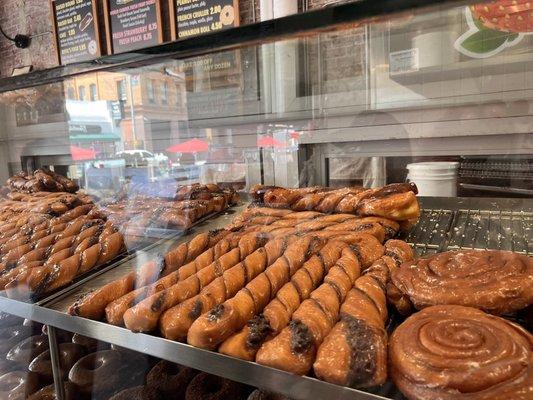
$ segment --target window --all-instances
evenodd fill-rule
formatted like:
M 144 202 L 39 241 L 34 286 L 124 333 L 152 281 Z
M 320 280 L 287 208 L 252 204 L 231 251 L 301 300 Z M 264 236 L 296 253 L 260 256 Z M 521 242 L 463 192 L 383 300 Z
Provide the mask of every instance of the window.
M 150 103 L 155 103 L 155 92 L 154 87 L 153 80 L 149 79 L 147 81 L 147 93 L 148 99 Z
M 91 102 L 92 101 L 94 101 L 98 100 L 98 96 L 96 84 L 90 84 L 89 89 L 90 93 L 89 93 Z
M 127 99 L 126 88 L 126 84 L 125 79 L 122 79 L 116 82 L 117 96 L 118 100 L 121 100 L 126 101 Z
M 179 107 L 183 106 L 182 105 L 182 90 L 184 89 L 182 85 L 177 84 L 176 87 L 176 105 Z
M 73 100 L 77 99 L 76 98 L 76 96 L 75 89 L 72 87 L 68 87 L 67 91 L 67 95 L 68 99 Z
M 85 86 L 80 86 L 78 89 L 78 99 L 81 101 L 85 101 Z
M 161 100 L 162 104 L 167 104 L 168 102 L 168 87 L 166 82 L 164 82 L 162 83 L 161 92 Z

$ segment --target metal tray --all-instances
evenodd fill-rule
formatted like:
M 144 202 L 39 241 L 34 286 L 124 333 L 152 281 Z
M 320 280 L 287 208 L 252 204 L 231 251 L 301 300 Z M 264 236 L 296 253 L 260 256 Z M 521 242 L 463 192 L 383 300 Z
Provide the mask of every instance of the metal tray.
M 320 399 L 324 398 L 369 400 L 386 399 L 404 399 L 391 382 L 368 391 L 358 390 L 330 384 L 311 377 L 302 377 L 282 371 L 226 356 L 218 353 L 195 348 L 189 345 L 146 334 L 134 333 L 124 328 L 68 315 L 66 311 L 75 300 L 89 290 L 97 288 L 134 268 L 157 252 L 163 252 L 177 241 L 167 241 L 158 246 L 143 252 L 137 258 L 125 261 L 120 269 L 112 269 L 87 282 L 84 286 L 70 291 L 43 306 L 36 306 L 0 297 L 0 310 L 39 322 L 91 337 L 183 365 L 247 384 L 283 394 L 294 399 Z M 531 224 L 533 200 L 456 199 L 421 198 L 423 211 L 419 226 L 406 237 L 420 254 L 432 253 L 450 248 L 492 248 L 510 248 L 531 255 Z M 204 224 L 201 229 L 214 229 L 227 225 L 234 216 L 226 214 Z M 511 228 L 520 227 L 525 229 L 514 234 L 505 229 L 508 220 L 512 222 Z M 492 240 L 492 232 L 508 235 L 505 240 Z M 390 330 L 401 321 L 392 319 L 389 325 Z M 181 238 L 180 242 L 188 240 L 193 234 Z M 485 234 L 485 223 L 489 224 Z M 234 211 L 242 211 L 243 206 Z M 464 226 L 464 241 L 462 230 Z M 480 218 L 468 219 L 475 216 Z

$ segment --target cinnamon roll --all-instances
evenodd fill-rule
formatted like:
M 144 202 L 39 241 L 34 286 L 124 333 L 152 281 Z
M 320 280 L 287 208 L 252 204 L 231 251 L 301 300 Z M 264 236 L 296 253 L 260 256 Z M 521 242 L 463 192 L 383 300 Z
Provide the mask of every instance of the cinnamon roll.
M 455 400 L 463 399 L 474 400 L 490 399 L 495 400 L 524 400 L 533 398 L 533 336 L 521 327 L 502 318 L 490 315 L 474 308 L 450 305 L 446 306 L 440 305 L 427 308 L 413 315 L 400 325 L 392 335 L 389 345 L 392 379 L 400 390 L 411 400 L 428 399 Z
M 415 308 L 419 309 L 433 305 L 445 304 L 469 306 L 479 308 L 490 313 L 499 315 L 514 312 L 533 304 L 533 258 L 508 251 L 486 250 L 462 250 L 442 253 L 419 259 L 415 262 L 404 263 L 392 276 L 392 281 L 397 288 L 409 297 Z

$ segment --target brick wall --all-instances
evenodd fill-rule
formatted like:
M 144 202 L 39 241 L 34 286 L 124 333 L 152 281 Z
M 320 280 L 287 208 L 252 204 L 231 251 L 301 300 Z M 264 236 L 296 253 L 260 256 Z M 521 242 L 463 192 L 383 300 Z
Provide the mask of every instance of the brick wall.
M 32 35 L 51 31 L 50 7 L 47 0 L 2 0 L 0 3 L 0 23 L 5 32 L 12 37 L 19 33 Z M 48 68 L 56 65 L 55 53 L 52 35 L 50 33 L 33 39 L 32 44 L 29 49 L 17 49 L 12 42 L 7 41 L 4 37 L 0 37 L 0 77 L 10 76 L 13 68 L 28 65 L 33 65 L 35 69 L 39 69 Z
M 39 34 L 45 32 L 51 32 L 51 12 L 48 0 L 0 0 L 0 24 L 9 36 L 13 36 L 18 33 L 31 34 Z M 4 38 L 0 38 L 0 77 L 10 76 L 13 68 L 32 64 L 35 70 L 53 67 L 56 63 L 53 34 L 49 33 L 33 39 L 29 49 L 17 49 L 13 43 L 8 41 Z M 241 24 L 249 24 L 260 18 L 259 0 L 240 0 L 240 12 Z M 330 3 L 333 0 L 307 0 L 309 9 L 317 8 Z M 167 1 L 163 1 L 163 20 L 168 20 L 168 12 Z M 339 0 L 336 2 L 342 2 L 348 0 Z M 165 37 L 169 36 L 167 31 Z

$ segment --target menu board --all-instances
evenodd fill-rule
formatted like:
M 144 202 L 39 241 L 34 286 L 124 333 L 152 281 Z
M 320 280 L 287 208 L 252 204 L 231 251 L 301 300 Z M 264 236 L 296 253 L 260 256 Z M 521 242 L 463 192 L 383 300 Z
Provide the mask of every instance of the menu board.
M 56 41 L 57 51 L 60 64 L 66 64 L 94 59 L 101 55 L 98 32 L 97 16 L 95 0 L 54 0 L 52 4 L 54 24 L 53 23 Z
M 160 0 L 105 0 L 104 5 L 104 12 L 106 16 L 106 30 L 108 47 L 111 53 L 122 53 L 156 45 L 162 42 L 162 38 L 163 32 L 161 24 L 161 15 Z
M 172 21 L 171 26 L 172 35 L 173 39 L 183 39 L 234 27 L 239 25 L 239 7 L 238 0 L 170 0 L 174 3 L 171 12 Z

